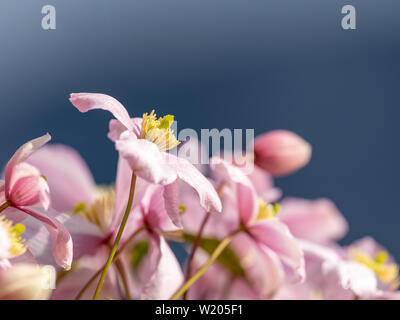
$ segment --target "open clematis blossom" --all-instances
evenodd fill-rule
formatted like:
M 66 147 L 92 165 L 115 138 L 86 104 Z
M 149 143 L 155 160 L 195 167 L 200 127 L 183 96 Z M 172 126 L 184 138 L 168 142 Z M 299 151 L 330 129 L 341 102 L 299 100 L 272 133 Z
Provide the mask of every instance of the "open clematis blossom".
M 110 130 L 108 137 L 115 142 L 116 148 L 136 175 L 151 183 L 160 184 L 166 186 L 167 211 L 174 223 L 180 225 L 178 212 L 177 199 L 178 194 L 177 180 L 180 179 L 195 189 L 199 196 L 201 205 L 208 211 L 221 211 L 221 202 L 213 186 L 189 161 L 166 152 L 179 144 L 170 128 L 174 120 L 172 114 L 157 118 L 153 110 L 150 114 L 145 113 L 142 118 L 131 118 L 123 105 L 114 98 L 107 95 L 95 93 L 73 93 L 70 97 L 71 102 L 81 113 L 96 109 L 102 109 L 111 112 L 117 120 L 110 120 Z
M 252 184 L 248 178 L 239 168 L 232 166 L 225 161 L 219 158 L 212 158 L 210 162 L 211 169 L 218 179 L 224 182 L 236 192 L 233 198 L 234 205 L 239 216 L 239 222 L 240 226 L 246 234 L 250 236 L 253 241 L 267 252 L 269 256 L 273 256 L 276 262 L 276 257 L 294 271 L 298 279 L 302 280 L 304 277 L 304 260 L 303 253 L 298 242 L 292 235 L 286 225 L 281 222 L 276 216 L 276 209 L 273 205 L 265 203 L 262 199 L 258 197 Z
M 66 269 L 70 268 L 72 260 L 72 242 L 70 234 L 61 222 L 46 212 L 50 206 L 50 202 L 49 187 L 44 176 L 42 176 L 37 168 L 27 163 L 28 158 L 37 150 L 45 144 L 51 139 L 51 135 L 47 134 L 46 135 L 30 141 L 20 147 L 9 161 L 5 170 L 5 181 L 0 181 L 0 198 L 2 201 L 1 209 L 7 217 L 14 221 L 18 222 L 30 216 L 43 223 L 50 235 L 53 243 L 52 248 L 53 255 L 57 264 Z

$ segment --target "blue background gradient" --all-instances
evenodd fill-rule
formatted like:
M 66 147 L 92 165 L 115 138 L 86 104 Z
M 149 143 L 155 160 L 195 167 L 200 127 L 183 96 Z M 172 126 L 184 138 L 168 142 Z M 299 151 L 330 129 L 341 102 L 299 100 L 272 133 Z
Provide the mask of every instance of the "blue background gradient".
M 257 134 L 273 129 L 282 128 L 296 131 L 313 145 L 312 163 L 298 173 L 276 181 L 286 195 L 310 198 L 325 197 L 332 198 L 351 224 L 345 243 L 365 235 L 373 236 L 400 258 L 399 232 L 400 154 L 398 147 L 400 104 L 400 18 L 400 2 L 396 0 L 289 0 L 167 0 L 107 0 L 46 0 L 1 0 L 0 5 L 0 122 L 1 148 L 0 161 L 3 165 L 19 145 L 48 131 L 53 135 L 53 142 L 69 144 L 79 150 L 88 163 L 98 183 L 110 183 L 114 180 L 117 155 L 112 144 L 106 137 L 110 114 L 98 111 L 82 115 L 67 101 L 70 92 L 99 92 L 113 95 L 127 107 L 131 115 L 138 116 L 156 106 L 159 114 L 170 113 L 176 115 L 179 128 L 255 128 Z M 344 31 L 341 27 L 341 7 L 350 3 L 357 8 L 357 30 Z M 57 11 L 57 30 L 45 31 L 41 28 L 41 7 L 47 4 L 53 4 Z

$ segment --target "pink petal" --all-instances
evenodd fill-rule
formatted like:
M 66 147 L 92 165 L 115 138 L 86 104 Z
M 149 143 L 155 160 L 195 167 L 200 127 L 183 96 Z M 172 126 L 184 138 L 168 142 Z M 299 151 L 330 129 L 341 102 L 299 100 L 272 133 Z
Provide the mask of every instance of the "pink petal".
M 355 262 L 342 261 L 337 264 L 325 263 L 323 267 L 325 287 L 324 288 L 324 299 L 355 299 L 354 295 L 361 298 L 375 297 L 378 295 L 377 282 L 374 272 L 366 266 Z
M 304 258 L 303 253 L 297 240 L 292 235 L 287 227 L 282 223 L 274 219 L 270 219 L 268 220 L 261 220 L 247 227 L 249 232 L 257 242 L 266 246 L 279 255 L 283 262 L 292 268 L 295 269 L 301 279 L 303 279 L 305 271 L 304 268 Z
M 163 192 L 164 202 L 165 208 L 171 220 L 178 228 L 182 227 L 181 219 L 179 213 L 179 184 L 178 180 L 175 180 L 174 182 L 165 186 L 164 187 L 164 194 Z
M 53 219 L 57 219 L 69 232 L 72 238 L 73 244 L 73 256 L 74 261 L 87 254 L 94 254 L 100 246 L 104 244 L 107 239 L 103 236 L 101 229 L 94 224 L 86 220 L 76 216 L 71 216 L 67 214 L 61 214 L 50 210 L 47 215 L 51 215 Z M 43 264 L 53 264 L 53 259 L 51 255 L 51 236 L 44 224 L 40 223 L 31 217 L 24 221 L 24 225 L 26 226 L 26 230 L 22 236 L 28 241 L 26 243 L 28 247 L 33 253 L 36 258 Z
M 267 247 L 265 246 L 260 246 L 256 243 L 246 234 L 242 233 L 235 237 L 232 242 L 232 247 L 239 256 L 242 266 L 244 269 L 246 274 L 246 278 L 251 285 L 254 291 L 258 293 L 259 297 L 266 299 L 271 297 L 281 284 L 284 278 L 284 269 L 277 254 Z
M 109 123 L 109 129 L 108 138 L 112 141 L 114 142 L 119 139 L 122 133 L 128 129 L 119 121 L 114 119 L 111 119 Z M 140 138 L 141 134 L 142 120 L 142 118 L 133 118 L 131 119 L 132 125 L 133 126 L 132 133 L 138 138 Z
M 163 195 L 164 191 L 164 187 L 157 185 L 149 185 L 142 199 L 141 204 L 141 208 L 145 215 L 145 219 L 148 225 L 154 230 L 158 230 L 166 232 L 179 230 L 171 220 L 166 210 Z
M 96 193 L 96 185 L 93 177 L 86 163 L 77 151 L 70 147 L 59 144 L 55 145 L 49 145 L 42 148 L 36 152 L 29 158 L 28 162 L 38 168 L 46 178 L 50 188 L 51 192 L 52 207 L 58 211 L 64 212 L 66 211 L 71 212 L 78 203 L 84 202 L 89 205 L 94 202 Z
M 258 209 L 257 202 L 257 196 L 253 186 L 249 180 L 244 173 L 240 169 L 229 164 L 225 161 L 219 158 L 212 158 L 210 161 L 210 166 L 217 178 L 229 184 L 233 184 L 236 189 L 237 203 L 239 213 L 242 223 L 246 225 L 256 218 Z
M 123 105 L 119 101 L 112 97 L 104 94 L 94 93 L 71 93 L 69 101 L 81 112 L 87 112 L 96 109 L 100 109 L 111 112 L 115 118 L 119 121 L 129 130 L 133 129 L 132 123 L 129 115 L 127 111 Z
M 185 159 L 179 158 L 171 154 L 163 153 L 163 157 L 170 167 L 176 170 L 178 177 L 193 188 L 198 194 L 200 199 L 200 204 L 206 211 L 211 212 L 220 212 L 222 209 L 222 205 L 219 197 L 213 185 L 201 174 L 199 170 L 194 167 L 189 161 Z
M 317 242 L 325 242 L 338 240 L 344 236 L 348 230 L 348 226 L 346 221 L 333 202 L 327 199 L 308 200 L 296 198 L 286 198 L 281 203 L 281 210 L 279 213 L 280 220 L 288 226 L 291 232 L 295 237 Z
M 146 262 L 149 267 L 147 277 L 142 279 L 144 283 L 141 294 L 141 299 L 150 300 L 164 300 L 170 298 L 183 282 L 184 278 L 181 268 L 175 256 L 163 237 L 154 234 L 151 241 L 149 254 L 146 258 Z
M 10 185 L 14 179 L 13 178 L 14 172 L 17 165 L 26 160 L 37 150 L 47 143 L 51 138 L 51 137 L 48 133 L 43 136 L 30 141 L 21 146 L 15 153 L 12 157 L 7 164 L 5 171 L 5 189 L 7 196 L 10 191 Z
M 268 203 L 276 202 L 282 195 L 282 191 L 274 186 L 273 180 L 272 176 L 265 171 L 255 166 L 250 174 L 248 174 L 248 177 L 255 189 L 257 194 L 261 196 L 264 201 Z
M 120 155 L 126 159 L 133 172 L 138 176 L 151 183 L 166 185 L 173 182 L 177 177 L 176 171 L 167 164 L 157 146 L 152 142 L 142 139 L 138 139 L 132 134 L 127 131 L 125 131 L 121 136 L 120 140 L 116 141 L 116 148 L 120 153 Z
M 73 246 L 71 236 L 67 229 L 55 218 L 49 215 L 43 213 L 37 210 L 33 210 L 32 208 L 18 208 L 22 211 L 36 219 L 42 222 L 50 234 L 52 241 L 52 250 L 54 258 L 57 264 L 67 270 L 71 267 L 73 255 Z

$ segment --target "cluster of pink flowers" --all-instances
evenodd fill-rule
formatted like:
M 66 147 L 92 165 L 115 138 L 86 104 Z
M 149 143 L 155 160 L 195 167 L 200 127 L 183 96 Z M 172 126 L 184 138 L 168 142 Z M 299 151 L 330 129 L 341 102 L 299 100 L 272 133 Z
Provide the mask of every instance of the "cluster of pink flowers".
M 115 119 L 110 120 L 108 136 L 119 155 L 115 184 L 110 186 L 97 186 L 87 165 L 77 151 L 65 145 L 47 143 L 51 138 L 49 134 L 28 142 L 18 149 L 9 161 L 0 184 L 0 299 L 318 299 L 400 299 L 398 267 L 388 252 L 368 236 L 345 247 L 336 243 L 347 233 L 347 222 L 332 201 L 325 199 L 310 200 L 295 198 L 282 198 L 280 190 L 273 185 L 273 178 L 294 172 L 307 164 L 311 156 L 311 146 L 295 133 L 282 130 L 273 131 L 255 138 L 253 153 L 245 154 L 246 161 L 255 161 L 254 169 L 250 174 L 225 156 L 211 158 L 208 166 L 191 164 L 187 159 L 173 155 L 168 150 L 181 147 L 171 128 L 175 117 L 168 115 L 158 118 L 154 111 L 139 118 L 131 118 L 127 111 L 116 99 L 103 94 L 81 93 L 71 94 L 70 101 L 80 112 L 101 109 L 111 112 Z M 181 266 L 169 245 L 170 241 L 180 242 L 189 255 Z M 54 285 L 49 285 L 49 267 L 54 266 Z

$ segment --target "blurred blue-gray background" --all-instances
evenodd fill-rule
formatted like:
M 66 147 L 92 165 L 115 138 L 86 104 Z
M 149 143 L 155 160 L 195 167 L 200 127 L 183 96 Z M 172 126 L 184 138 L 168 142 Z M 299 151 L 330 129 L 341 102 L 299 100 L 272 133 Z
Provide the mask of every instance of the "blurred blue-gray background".
M 68 101 L 68 93 L 85 91 L 107 93 L 119 99 L 129 110 L 131 115 L 139 115 L 155 106 L 160 114 L 168 113 L 175 114 L 180 128 L 255 128 L 257 134 L 273 129 L 282 128 L 296 131 L 313 145 L 312 163 L 298 173 L 276 181 L 287 195 L 314 198 L 322 196 L 332 198 L 351 224 L 345 243 L 365 235 L 374 236 L 400 259 L 399 208 L 400 153 L 398 148 L 400 104 L 400 2 L 396 0 L 250 0 L 132 0 L 58 0 L 1 0 L 0 5 L 0 127 L 1 145 L 0 161 L 3 165 L 19 145 L 32 138 L 50 132 L 55 142 L 68 144 L 78 149 L 87 161 L 99 183 L 111 183 L 114 179 L 117 155 L 106 136 L 110 115 L 105 112 L 78 113 Z M 341 8 L 346 4 L 354 5 L 357 11 L 357 30 L 344 31 L 341 27 Z M 44 31 L 41 27 L 42 5 L 53 4 L 57 11 L 57 30 Z

